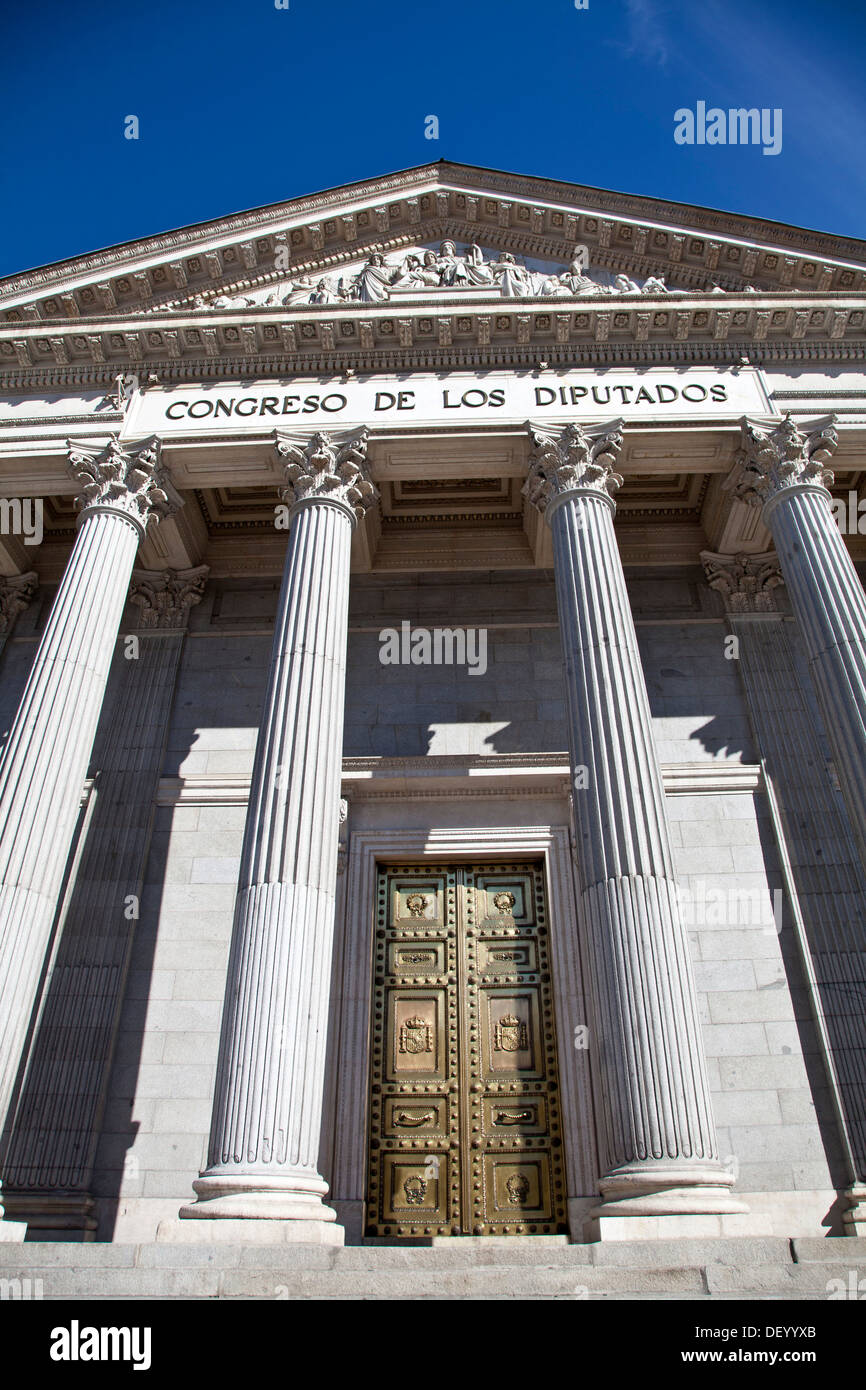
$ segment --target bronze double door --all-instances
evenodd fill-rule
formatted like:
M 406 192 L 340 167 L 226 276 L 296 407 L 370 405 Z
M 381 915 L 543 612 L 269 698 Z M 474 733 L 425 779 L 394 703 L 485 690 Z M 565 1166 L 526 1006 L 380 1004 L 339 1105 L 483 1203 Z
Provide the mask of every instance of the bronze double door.
M 519 1235 L 565 1231 L 565 1196 L 548 930 L 542 865 L 532 863 L 379 867 L 377 886 L 372 1036 L 367 1235 L 405 1237 L 440 1235 Z

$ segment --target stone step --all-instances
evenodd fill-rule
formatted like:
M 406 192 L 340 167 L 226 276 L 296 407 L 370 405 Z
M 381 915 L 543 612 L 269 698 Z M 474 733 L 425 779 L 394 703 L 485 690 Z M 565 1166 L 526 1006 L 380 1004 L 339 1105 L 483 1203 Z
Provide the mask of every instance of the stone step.
M 866 1237 L 835 1237 L 817 1238 L 795 1237 L 791 1241 L 796 1262 L 803 1263 L 813 1261 L 823 1262 L 829 1259 L 842 1262 L 854 1261 L 862 1264 L 866 1259 Z
M 293 1245 L 173 1244 L 122 1245 L 45 1242 L 0 1245 L 0 1298 L 87 1299 L 258 1299 L 279 1301 L 305 1299 L 585 1299 L 642 1297 L 674 1299 L 851 1299 L 866 1294 L 866 1239 L 790 1239 L 761 1237 L 717 1240 L 623 1242 L 577 1245 L 537 1244 L 530 1241 L 458 1239 L 432 1247 L 334 1247 Z
M 67 1242 L 29 1242 L 0 1245 L 0 1272 L 7 1268 L 49 1267 L 91 1269 L 126 1267 L 191 1269 L 215 1265 L 314 1270 L 446 1269 L 483 1266 L 585 1266 L 655 1268 L 722 1264 L 740 1269 L 754 1265 L 821 1263 L 857 1268 L 866 1267 L 866 1239 L 761 1237 L 753 1238 L 642 1241 L 578 1244 L 535 1244 L 530 1240 L 458 1238 L 435 1246 L 356 1246 L 336 1247 L 281 1244 L 269 1245 L 156 1243 L 140 1245 Z
M 158 1296 L 173 1298 L 222 1296 L 285 1302 L 302 1298 L 421 1299 L 432 1296 L 447 1298 L 513 1298 L 558 1296 L 579 1299 L 606 1292 L 653 1292 L 659 1295 L 707 1293 L 703 1272 L 699 1268 L 642 1270 L 527 1267 L 502 1268 L 480 1267 L 457 1270 L 319 1270 L 282 1272 L 278 1270 L 215 1266 L 190 1270 L 113 1268 L 109 1276 L 104 1271 L 53 1269 L 30 1273 L 31 1289 L 35 1278 L 41 1279 L 44 1299 L 129 1296 Z

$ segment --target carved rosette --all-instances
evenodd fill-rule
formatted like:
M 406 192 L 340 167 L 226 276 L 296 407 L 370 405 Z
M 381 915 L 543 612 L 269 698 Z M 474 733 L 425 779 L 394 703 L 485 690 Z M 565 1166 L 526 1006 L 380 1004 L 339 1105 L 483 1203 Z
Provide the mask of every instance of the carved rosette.
M 621 420 L 591 430 L 574 423 L 555 433 L 528 423 L 532 443 L 529 470 L 523 492 L 530 503 L 549 519 L 555 505 L 574 494 L 597 496 L 615 510 L 613 494 L 623 483 L 622 476 L 615 471 L 615 465 L 622 446 Z
M 141 615 L 140 626 L 145 629 L 170 630 L 182 629 L 186 626 L 190 608 L 201 602 L 209 571 L 209 566 L 199 566 L 188 570 L 134 571 L 129 600 L 139 607 Z
M 277 432 L 275 447 L 279 457 L 286 460 L 285 486 L 280 493 L 282 500 L 294 508 L 304 502 L 327 501 L 342 505 L 349 513 L 354 523 L 362 518 L 377 496 L 376 489 L 368 477 L 366 461 L 368 434 L 365 427 L 341 436 L 319 431 L 305 438 L 288 436 Z
M 103 449 L 92 449 L 67 439 L 68 468 L 81 490 L 76 503 L 83 516 L 96 511 L 119 513 L 137 527 L 143 537 L 150 519 L 162 520 L 183 505 L 183 501 L 170 482 L 160 462 L 160 440 L 152 437 L 135 446 L 124 445 L 113 435 Z
M 783 493 L 795 488 L 827 491 L 833 482 L 833 472 L 826 466 L 839 442 L 832 416 L 806 430 L 799 429 L 788 414 L 776 428 L 759 425 L 744 418 L 741 425 L 741 446 L 737 453 L 735 470 L 728 485 L 737 498 L 762 507 L 773 502 Z
M 0 637 L 7 635 L 17 617 L 28 607 L 35 595 L 38 585 L 38 576 L 34 571 L 25 574 L 0 578 Z
M 728 613 L 735 614 L 777 611 L 773 590 L 784 583 L 777 554 L 773 552 L 752 555 L 740 554 L 735 556 L 701 552 L 701 559 L 709 587 L 721 594 Z

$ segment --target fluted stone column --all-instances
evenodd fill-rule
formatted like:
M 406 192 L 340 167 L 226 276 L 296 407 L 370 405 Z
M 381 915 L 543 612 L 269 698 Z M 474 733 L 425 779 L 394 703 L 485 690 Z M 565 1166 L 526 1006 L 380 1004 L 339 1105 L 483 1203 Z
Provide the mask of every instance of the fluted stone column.
M 165 516 L 181 502 L 161 472 L 156 438 L 132 448 L 113 438 L 102 451 L 69 444 L 68 466 L 81 488 L 79 530 L 0 763 L 0 1124 L 8 1114 L 40 974 L 49 942 L 112 657 L 137 549 L 150 519 Z
M 863 924 L 866 919 L 866 876 L 843 803 L 825 768 L 825 754 L 811 707 L 802 690 L 789 634 L 793 626 L 777 608 L 773 592 L 784 583 L 776 553 L 729 556 L 703 551 L 701 558 L 710 587 L 722 596 L 731 629 L 739 641 L 737 666 L 743 680 L 755 740 L 762 762 L 780 860 L 791 899 L 788 915 L 800 957 L 838 1126 L 841 1152 L 838 1160 L 848 1178 L 849 1209 L 841 1214 L 846 1234 L 866 1236 L 866 1011 L 866 956 Z
M 596 1068 L 602 1203 L 593 1214 L 602 1233 L 618 1218 L 717 1215 L 747 1210 L 729 1195 L 733 1177 L 719 1164 L 688 944 L 673 867 L 662 782 L 655 751 L 649 705 L 625 581 L 613 527 L 613 492 L 623 481 L 613 470 L 622 442 L 619 422 L 590 431 L 573 424 L 555 434 L 530 426 L 533 446 L 525 493 L 551 525 L 573 774 L 577 875 L 595 1015 L 591 1044 Z M 677 1227 L 690 1234 L 688 1222 L 629 1222 L 635 1234 L 663 1234 Z
M 833 419 L 825 418 L 799 429 L 787 415 L 779 425 L 742 421 L 742 446 L 728 485 L 737 497 L 761 507 L 763 521 L 773 536 L 792 609 L 800 629 L 840 783 L 861 857 L 866 866 L 866 595 L 832 514 L 829 489 L 834 476 L 827 466 L 837 442 Z
M 269 1219 L 274 1238 L 342 1243 L 342 1228 L 332 1226 L 336 1214 L 322 1203 L 328 1187 L 318 1172 L 338 848 L 350 550 L 352 528 L 376 495 L 365 475 L 366 431 L 340 437 L 319 433 L 306 440 L 278 436 L 277 450 L 288 461 L 284 499 L 291 507 L 291 527 L 265 701 L 252 778 L 229 963 L 207 1170 L 194 1185 L 199 1201 L 181 1209 L 181 1217 L 198 1218 Z

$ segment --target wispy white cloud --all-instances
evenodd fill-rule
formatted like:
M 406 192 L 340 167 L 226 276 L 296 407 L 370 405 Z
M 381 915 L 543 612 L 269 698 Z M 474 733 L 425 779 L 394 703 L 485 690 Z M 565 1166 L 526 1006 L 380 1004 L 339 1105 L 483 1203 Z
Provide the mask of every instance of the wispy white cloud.
M 670 42 L 664 25 L 662 8 L 653 0 L 625 0 L 628 35 L 627 42 L 619 45 L 629 57 L 638 57 L 650 63 L 664 67 L 668 61 L 670 53 Z
M 706 0 L 689 10 L 689 26 L 712 48 L 717 64 L 713 80 L 728 87 L 734 105 L 782 107 L 785 119 L 785 136 L 802 156 L 804 144 L 820 150 L 822 156 L 847 167 L 849 174 L 863 171 L 866 142 L 866 108 L 862 88 L 853 89 L 842 80 L 838 65 L 830 66 L 826 58 L 788 27 L 750 6 L 745 14 L 724 0 Z

